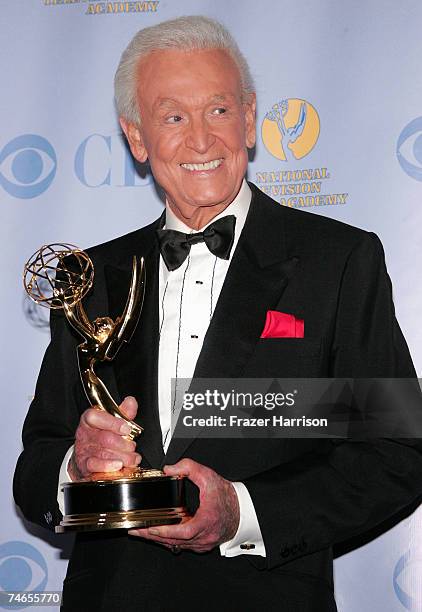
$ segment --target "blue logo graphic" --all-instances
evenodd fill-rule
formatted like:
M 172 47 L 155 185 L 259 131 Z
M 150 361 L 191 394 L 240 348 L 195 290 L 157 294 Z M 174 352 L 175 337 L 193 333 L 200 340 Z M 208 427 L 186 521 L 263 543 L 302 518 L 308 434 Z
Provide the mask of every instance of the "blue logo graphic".
M 28 322 L 34 327 L 46 332 L 49 332 L 49 311 L 45 308 L 41 308 L 31 299 L 29 297 L 26 292 L 23 292 L 23 300 L 22 305 L 24 314 Z M 46 279 L 38 278 L 37 283 L 41 291 L 45 291 L 47 293 L 51 288 L 48 281 Z
M 395 593 L 397 597 L 400 602 L 407 610 L 411 611 L 415 611 L 420 609 L 417 605 L 417 601 L 407 593 L 405 591 L 398 582 L 401 576 L 403 577 L 406 573 L 406 569 L 411 565 L 410 552 L 410 551 L 401 556 L 396 565 L 394 569 L 393 576 L 393 585 Z
M 32 134 L 26 134 L 17 137 L 7 143 L 0 153 L 0 185 L 11 195 L 18 198 L 27 199 L 33 198 L 38 196 L 48 189 L 56 174 L 57 160 L 54 149 L 46 139 L 38 135 Z
M 404 171 L 411 177 L 422 182 L 422 117 L 418 117 L 405 126 L 400 135 L 397 143 L 397 147 L 396 151 L 399 163 Z
M 40 552 L 33 546 L 27 543 L 20 541 L 11 541 L 0 545 L 0 589 L 4 591 L 43 591 L 48 581 L 48 569 L 46 561 Z M 4 609 L 19 609 L 16 604 L 10 606 L 2 604 Z M 26 607 L 25 603 L 22 608 Z
M 77 178 L 85 187 L 96 188 L 107 186 L 130 187 L 141 187 L 151 184 L 153 180 L 147 164 L 139 164 L 133 159 L 120 132 L 109 135 L 98 134 L 94 133 L 86 137 L 77 148 L 74 161 L 74 171 Z

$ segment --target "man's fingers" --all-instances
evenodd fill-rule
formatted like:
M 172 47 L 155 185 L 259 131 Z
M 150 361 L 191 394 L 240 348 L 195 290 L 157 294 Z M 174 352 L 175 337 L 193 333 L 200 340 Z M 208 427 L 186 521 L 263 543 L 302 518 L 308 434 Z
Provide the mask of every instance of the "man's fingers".
M 154 526 L 147 528 L 132 530 L 134 535 L 138 535 L 145 538 L 160 541 L 163 539 L 168 540 L 177 540 L 182 541 L 191 540 L 198 536 L 203 530 L 203 523 L 195 516 L 190 519 L 182 523 L 176 525 L 160 526 Z
M 95 408 L 90 408 L 82 414 L 82 421 L 91 427 L 103 430 L 111 431 L 121 436 L 128 435 L 131 431 L 131 427 L 122 419 L 113 416 L 106 411 Z M 128 395 L 120 405 L 120 409 L 127 418 L 131 420 L 136 416 L 138 406 L 136 399 Z
M 137 413 L 138 408 L 138 404 L 135 398 L 131 396 L 127 396 L 122 402 L 119 407 L 121 411 L 128 419 L 133 420 Z
M 138 453 L 125 453 L 120 451 L 116 451 L 105 448 L 100 447 L 93 452 L 88 454 L 91 457 L 107 461 L 120 461 L 124 464 L 122 466 L 133 467 L 140 463 L 141 457 Z
M 95 408 L 90 408 L 82 414 L 80 425 L 76 431 L 75 452 L 75 461 L 77 466 L 81 466 L 80 471 L 84 476 L 91 472 L 107 472 L 118 471 L 125 467 L 132 468 L 138 466 L 141 461 L 141 455 L 135 452 L 136 448 L 135 442 L 124 437 L 130 433 L 131 428 L 123 419 L 113 416 L 106 411 Z M 122 402 L 121 406 L 127 416 L 131 418 L 136 415 L 137 403 L 134 398 L 128 397 Z
M 122 452 L 131 453 L 135 452 L 136 446 L 136 442 L 129 440 L 120 435 L 114 433 L 107 430 L 99 430 L 96 434 L 95 439 L 98 445 L 103 448 Z
M 190 477 L 189 476 L 193 470 L 194 471 L 197 468 L 201 467 L 200 464 L 190 459 L 184 458 L 179 461 L 175 464 L 171 465 L 165 465 L 163 469 L 167 475 L 178 475 Z
M 136 467 L 140 464 L 142 458 L 140 454 L 136 453 L 125 453 L 97 447 L 84 452 L 82 456 L 77 460 L 76 464 L 80 474 L 75 474 L 76 480 L 87 475 L 92 472 L 109 472 L 118 471 L 125 467 L 131 468 Z
M 135 529 L 127 531 L 129 535 L 137 536 L 161 544 L 183 546 L 189 541 L 185 539 L 173 538 L 162 538 L 158 536 L 154 536 L 150 534 L 148 529 Z
M 94 408 L 90 408 L 83 413 L 82 417 L 82 421 L 89 426 L 98 429 L 111 431 L 121 436 L 124 435 L 128 435 L 131 431 L 131 427 L 122 419 L 115 417 L 103 410 Z
M 164 546 L 170 549 L 174 546 L 178 546 L 181 550 L 190 550 L 196 552 L 204 552 L 211 549 L 213 547 L 207 544 L 201 543 L 194 540 L 188 540 L 165 538 L 154 537 L 148 534 L 148 529 L 134 529 L 128 531 L 128 535 L 142 538 L 156 543 Z
M 116 460 L 108 461 L 94 457 L 89 457 L 86 462 L 86 465 L 88 472 L 110 472 L 119 471 L 123 466 L 123 462 L 120 460 Z
M 166 475 L 173 476 L 185 476 L 200 488 L 204 482 L 204 478 L 209 470 L 208 468 L 190 459 L 183 459 L 173 465 L 168 465 L 164 466 L 163 470 Z
M 176 525 L 160 526 L 151 527 L 147 529 L 148 535 L 154 538 L 182 540 L 184 541 L 196 538 L 202 532 L 204 527 L 200 520 L 196 516 L 188 521 Z

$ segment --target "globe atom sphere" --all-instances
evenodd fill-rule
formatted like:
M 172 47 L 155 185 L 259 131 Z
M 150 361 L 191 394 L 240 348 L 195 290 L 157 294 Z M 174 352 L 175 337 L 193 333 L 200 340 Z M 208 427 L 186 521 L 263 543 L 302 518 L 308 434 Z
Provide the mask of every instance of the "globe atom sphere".
M 25 264 L 23 276 L 24 288 L 29 297 L 38 304 L 51 309 L 62 309 L 65 302 L 68 306 L 73 306 L 82 300 L 92 286 L 94 277 L 94 268 L 91 260 L 86 253 L 74 245 L 62 243 L 56 243 L 43 246 L 34 253 Z

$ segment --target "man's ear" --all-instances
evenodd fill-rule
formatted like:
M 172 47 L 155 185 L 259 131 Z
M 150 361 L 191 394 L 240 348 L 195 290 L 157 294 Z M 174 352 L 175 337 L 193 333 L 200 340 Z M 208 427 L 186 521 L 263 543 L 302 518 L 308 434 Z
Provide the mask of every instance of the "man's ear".
M 122 129 L 127 139 L 130 148 L 133 155 L 136 160 L 142 163 L 146 161 L 148 156 L 147 153 L 139 126 L 127 120 L 120 116 L 119 121 Z
M 256 142 L 256 94 L 252 93 L 248 95 L 248 100 L 244 103 L 245 111 L 246 133 L 246 146 L 249 148 L 253 148 Z

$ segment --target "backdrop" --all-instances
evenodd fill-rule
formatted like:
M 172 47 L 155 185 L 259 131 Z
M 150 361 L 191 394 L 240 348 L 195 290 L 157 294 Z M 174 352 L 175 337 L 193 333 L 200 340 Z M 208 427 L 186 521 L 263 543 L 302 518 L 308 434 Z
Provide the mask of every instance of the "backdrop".
M 49 338 L 46 311 L 34 307 L 24 298 L 21 281 L 23 263 L 41 244 L 59 241 L 72 242 L 84 248 L 147 224 L 161 213 L 162 205 L 148 175 L 139 176 L 124 145 L 114 111 L 112 81 L 121 52 L 136 30 L 179 15 L 201 13 L 221 20 L 235 35 L 251 66 L 258 93 L 258 139 L 255 157 L 249 168 L 249 178 L 282 205 L 304 208 L 311 214 L 326 215 L 378 233 L 383 242 L 393 286 L 397 314 L 420 376 L 422 371 L 422 329 L 418 319 L 422 304 L 419 262 L 422 257 L 420 234 L 422 215 L 422 82 L 420 75 L 422 6 L 418 0 L 342 0 L 259 0 L 170 0 L 131 2 L 96 2 L 88 0 L 1 0 L 1 78 L 0 187 L 1 209 L 1 335 L 3 342 L 0 372 L 3 396 L 1 459 L 0 589 L 60 590 L 70 544 L 68 537 L 50 535 L 23 522 L 11 499 L 11 480 L 16 459 L 21 449 L 20 430 L 32 395 L 40 363 Z M 337 601 L 341 612 L 422 610 L 422 514 L 418 511 L 385 534 L 335 561 Z

